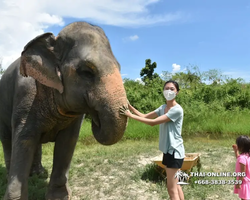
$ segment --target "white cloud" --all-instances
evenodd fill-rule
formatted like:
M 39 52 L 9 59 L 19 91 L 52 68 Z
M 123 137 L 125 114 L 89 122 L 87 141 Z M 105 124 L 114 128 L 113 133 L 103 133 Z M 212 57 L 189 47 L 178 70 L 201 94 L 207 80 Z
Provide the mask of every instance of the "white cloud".
M 2 59 L 2 64 L 3 68 L 7 68 L 12 62 L 20 56 L 24 46 L 33 38 L 40 34 L 44 33 L 44 29 L 51 25 L 57 24 L 62 25 L 64 24 L 62 18 L 58 16 L 49 14 L 44 12 L 39 6 L 38 2 L 25 0 L 21 3 L 16 0 L 8 1 L 4 1 L 0 0 L 0 16 L 1 20 L 0 27 L 0 56 Z
M 134 36 L 130 36 L 129 39 L 133 41 L 137 40 L 138 39 L 139 39 L 138 35 L 132 35 Z
M 0 0 L 0 55 L 3 59 L 2 64 L 4 69 L 12 62 L 19 57 L 24 46 L 32 39 L 38 35 L 44 33 L 46 28 L 47 29 L 53 26 L 65 26 L 64 18 L 76 18 L 76 20 L 84 20 L 95 23 L 126 27 L 136 27 L 161 23 L 168 23 L 182 19 L 182 13 L 165 13 L 154 15 L 148 10 L 149 6 L 160 1 L 161 0 L 119 0 L 121 1 L 109 0 L 96 1 L 88 0 L 78 0 L 73 2 L 70 0 L 58 1 L 60 0 L 46 0 L 42 1 L 34 0 L 22 0 L 21 2 L 18 0 Z M 132 40 L 138 39 L 136 35 L 129 38 Z
M 145 85 L 145 84 L 142 80 L 141 78 L 137 78 L 134 80 L 140 84 Z
M 134 41 L 138 40 L 139 38 L 139 36 L 137 35 L 131 35 L 133 36 L 126 37 L 122 39 L 123 42 Z
M 53 1 L 48 1 L 44 6 L 48 13 L 53 13 L 60 16 L 67 16 L 75 18 L 83 18 L 95 21 L 100 23 L 105 24 L 120 26 L 140 26 L 173 21 L 181 18 L 182 14 L 178 12 L 174 13 L 151 15 L 148 9 L 147 9 L 149 5 L 159 2 L 161 0 L 122 0 L 118 1 L 114 0 L 106 0 L 98 1 L 86 0 L 78 1 L 73 3 L 69 0 L 61 1 L 55 0 Z
M 176 64 L 175 62 L 173 65 L 172 63 L 172 72 L 174 73 L 180 71 L 181 66 Z

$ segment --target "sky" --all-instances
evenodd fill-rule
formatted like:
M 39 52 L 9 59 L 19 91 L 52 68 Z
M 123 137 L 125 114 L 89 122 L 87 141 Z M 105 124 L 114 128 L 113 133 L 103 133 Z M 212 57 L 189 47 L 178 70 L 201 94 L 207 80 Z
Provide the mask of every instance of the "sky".
M 46 32 L 51 32 L 56 36 L 64 26 L 75 21 L 85 21 L 100 26 L 105 32 L 110 42 L 114 54 L 121 66 L 121 70 L 122 78 L 136 79 L 140 77 L 140 71 L 145 65 L 145 60 L 150 58 L 152 62 L 157 62 L 156 73 L 160 74 L 165 71 L 172 73 L 185 72 L 186 67 L 198 66 L 199 70 L 203 72 L 214 69 L 231 78 L 241 78 L 250 83 L 250 0 L 242 0 L 238 1 L 232 0 L 181 0 L 177 1 L 163 0 L 104 0 L 100 1 L 94 0 L 45 0 L 41 1 L 35 0 L 0 0 L 0 57 L 4 70 L 16 59 L 20 56 L 24 46 L 36 36 Z

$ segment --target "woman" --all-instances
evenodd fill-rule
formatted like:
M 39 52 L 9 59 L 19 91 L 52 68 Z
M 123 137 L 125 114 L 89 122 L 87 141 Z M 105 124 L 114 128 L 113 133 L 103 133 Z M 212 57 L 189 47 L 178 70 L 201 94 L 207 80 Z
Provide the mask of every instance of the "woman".
M 166 99 L 166 104 L 161 105 L 158 109 L 147 114 L 144 114 L 135 109 L 134 107 L 129 104 L 129 109 L 125 107 L 120 108 L 120 113 L 126 116 L 141 122 L 152 126 L 160 124 L 159 143 L 159 148 L 163 153 L 163 159 L 162 163 L 166 166 L 167 182 L 167 187 L 169 195 L 171 200 L 184 200 L 184 195 L 182 190 L 175 175 L 176 173 L 182 166 L 185 155 L 185 152 L 181 135 L 183 119 L 183 110 L 181 106 L 176 102 L 175 98 L 179 91 L 179 86 L 177 82 L 170 80 L 165 83 L 163 89 L 163 94 Z

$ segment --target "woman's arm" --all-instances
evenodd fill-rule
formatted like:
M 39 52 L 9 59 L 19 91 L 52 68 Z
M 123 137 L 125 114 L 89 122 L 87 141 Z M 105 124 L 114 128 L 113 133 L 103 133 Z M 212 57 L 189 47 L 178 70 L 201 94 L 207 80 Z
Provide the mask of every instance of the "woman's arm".
M 135 115 L 130 112 L 127 108 L 123 107 L 121 108 L 120 109 L 120 114 L 125 115 L 128 117 L 146 124 L 152 126 L 160 124 L 171 121 L 166 115 L 163 115 L 158 117 L 154 119 L 150 119 Z M 155 114 L 157 115 L 156 112 Z
M 136 115 L 144 118 L 153 119 L 157 117 L 159 116 L 157 115 L 156 112 L 153 111 L 149 113 L 145 114 L 142 113 L 135 108 L 130 104 L 128 104 L 128 107 L 130 111 L 131 111 Z

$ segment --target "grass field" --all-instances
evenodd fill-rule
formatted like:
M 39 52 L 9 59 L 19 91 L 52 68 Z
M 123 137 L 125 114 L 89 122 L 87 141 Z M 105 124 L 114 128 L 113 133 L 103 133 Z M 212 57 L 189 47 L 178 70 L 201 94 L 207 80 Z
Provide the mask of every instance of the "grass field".
M 158 139 L 136 140 L 124 140 L 112 146 L 103 146 L 97 143 L 89 135 L 88 140 L 91 144 L 86 145 L 86 140 L 80 140 L 77 145 L 75 153 L 73 158 L 69 175 L 69 184 L 72 190 L 72 200 L 113 199 L 125 200 L 129 199 L 138 200 L 150 199 L 155 200 L 169 199 L 165 184 L 165 180 L 156 170 L 156 165 L 152 163 L 151 159 L 160 154 L 158 147 Z M 234 172 L 235 158 L 231 146 L 234 142 L 236 138 L 224 139 L 213 139 L 205 137 L 184 137 L 186 153 L 201 153 L 201 172 Z M 186 200 L 206 200 L 213 199 L 228 200 L 237 199 L 237 196 L 233 194 L 233 185 L 223 184 L 225 185 L 199 185 L 194 183 L 194 180 L 210 180 L 214 179 L 221 180 L 232 180 L 234 177 L 194 177 L 190 179 L 190 184 L 182 186 Z M 43 145 L 43 166 L 47 169 L 47 173 L 40 177 L 34 176 L 29 179 L 29 200 L 43 200 L 45 194 L 52 166 L 53 143 Z M 1 149 L 0 154 L 0 199 L 2 199 L 6 188 L 6 171 L 4 166 L 3 153 Z M 196 166 L 192 171 L 197 171 Z
M 235 138 L 239 135 L 249 135 L 250 131 L 250 110 L 239 110 L 233 111 L 215 112 L 207 110 L 206 111 L 195 109 L 197 110 L 193 111 L 193 115 L 184 113 L 184 118 L 182 134 L 184 136 L 207 136 L 215 138 L 226 138 L 231 137 Z M 159 126 L 155 126 L 151 127 L 142 123 L 136 121 L 132 119 L 129 119 L 128 126 L 124 135 L 123 139 L 130 139 L 134 140 L 143 139 L 153 139 L 158 138 Z M 92 137 L 90 120 L 88 119 L 83 122 L 83 125 L 81 130 L 80 139 L 83 140 L 88 141 L 89 136 L 91 139 Z

